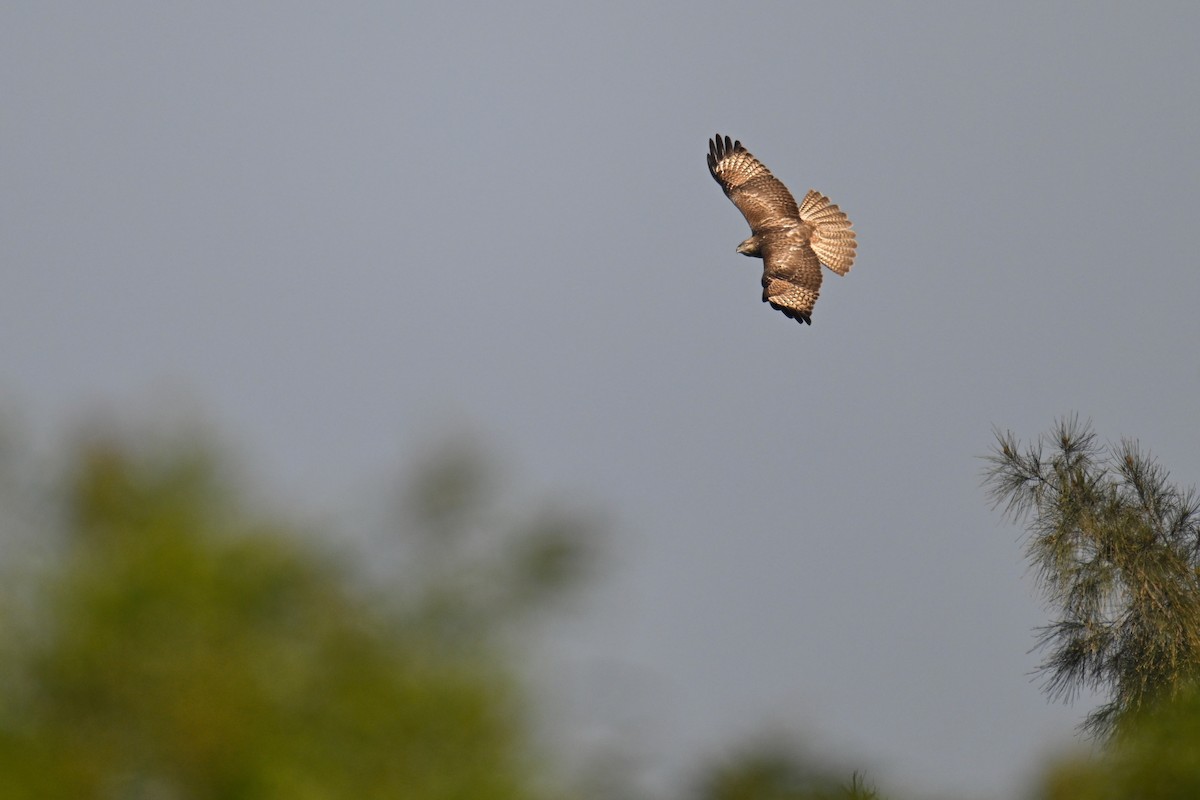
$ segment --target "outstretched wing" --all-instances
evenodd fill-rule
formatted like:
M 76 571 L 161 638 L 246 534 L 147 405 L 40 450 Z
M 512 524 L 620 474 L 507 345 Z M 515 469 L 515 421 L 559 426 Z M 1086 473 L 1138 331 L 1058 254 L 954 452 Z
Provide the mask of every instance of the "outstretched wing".
M 801 214 L 791 193 L 763 164 L 746 150 L 740 142 L 718 135 L 709 142 L 708 166 L 713 177 L 721 186 L 725 193 L 743 214 L 755 235 L 774 229 L 795 226 Z
M 811 324 L 811 313 L 819 294 L 822 281 L 821 263 L 813 249 L 800 235 L 774 234 L 767 237 L 762 246 L 762 253 L 764 265 L 763 283 L 763 300 L 789 317 L 806 324 Z

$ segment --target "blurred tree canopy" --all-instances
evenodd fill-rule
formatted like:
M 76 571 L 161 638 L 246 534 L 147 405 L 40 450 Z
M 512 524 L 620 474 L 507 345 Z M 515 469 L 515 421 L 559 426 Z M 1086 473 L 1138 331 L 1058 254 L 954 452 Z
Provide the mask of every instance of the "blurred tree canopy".
M 1176 691 L 1200 674 L 1200 500 L 1194 490 L 1183 490 L 1170 482 L 1167 472 L 1130 440 L 1103 448 L 1088 425 L 1069 417 L 1024 451 L 1012 433 L 998 434 L 985 479 L 995 505 L 1028 528 L 1028 557 L 1058 618 L 1042 630 L 1038 646 L 1049 653 L 1041 667 L 1050 696 L 1070 698 L 1082 686 L 1106 693 L 1110 700 L 1088 716 L 1084 728 L 1102 736 L 1112 733 L 1127 715 Z
M 1106 747 L 1102 757 L 1097 759 L 1069 759 L 1056 764 L 1049 772 L 1043 784 L 1042 799 L 1047 800 L 1191 800 L 1200 796 L 1200 685 L 1190 682 L 1177 690 L 1171 698 L 1148 703 L 1129 715 Z
M 879 796 L 863 777 L 855 772 L 848 783 L 842 780 L 839 773 L 829 767 L 806 758 L 787 739 L 777 735 L 750 741 L 730 758 L 714 762 L 701 778 L 699 795 L 702 800 L 878 800 Z
M 591 521 L 561 511 L 509 519 L 509 535 L 469 543 L 466 510 L 486 513 L 479 466 L 465 450 L 435 461 L 414 481 L 406 536 L 438 551 L 437 557 L 415 557 L 393 582 L 366 579 L 351 559 L 334 557 L 292 524 L 254 513 L 225 478 L 220 461 L 198 445 L 139 448 L 137 442 L 98 437 L 72 455 L 66 477 L 48 491 L 31 531 L 53 554 L 37 561 L 6 558 L 4 588 L 0 590 L 0 780 L 5 798 L 389 798 L 502 800 L 537 796 L 542 770 L 531 752 L 522 695 L 492 631 L 574 585 L 587 559 Z M 10 492 L 1 498 L 0 525 L 10 534 L 21 503 Z M 8 463 L 2 475 L 20 473 L 20 466 Z

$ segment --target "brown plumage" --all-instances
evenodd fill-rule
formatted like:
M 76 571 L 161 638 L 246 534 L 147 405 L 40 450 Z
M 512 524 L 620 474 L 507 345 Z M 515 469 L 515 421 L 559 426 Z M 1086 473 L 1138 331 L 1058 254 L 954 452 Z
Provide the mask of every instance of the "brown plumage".
M 811 312 L 818 297 L 822 279 L 821 265 L 841 275 L 849 271 L 855 258 L 856 238 L 847 215 L 821 193 L 810 190 L 799 207 L 788 189 L 738 141 L 718 135 L 709 142 L 708 164 L 710 172 L 750 225 L 752 236 L 740 244 L 736 252 L 763 259 L 763 301 L 799 322 L 811 324 Z

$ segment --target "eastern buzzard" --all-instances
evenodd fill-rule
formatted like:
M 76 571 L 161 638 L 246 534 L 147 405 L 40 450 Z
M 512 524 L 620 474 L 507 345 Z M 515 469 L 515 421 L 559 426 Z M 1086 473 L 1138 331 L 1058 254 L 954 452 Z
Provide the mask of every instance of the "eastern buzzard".
M 711 174 L 749 223 L 753 235 L 738 246 L 737 253 L 763 259 L 763 301 L 801 323 L 811 324 L 811 311 L 818 297 L 822 279 L 821 265 L 841 275 L 849 271 L 855 258 L 856 238 L 846 214 L 819 192 L 810 190 L 799 207 L 786 187 L 738 141 L 718 135 L 709 142 L 708 166 Z

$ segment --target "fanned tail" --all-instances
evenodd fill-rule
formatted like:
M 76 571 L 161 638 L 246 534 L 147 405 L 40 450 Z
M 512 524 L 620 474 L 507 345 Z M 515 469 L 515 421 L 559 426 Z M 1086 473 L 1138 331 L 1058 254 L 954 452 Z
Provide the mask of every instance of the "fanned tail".
M 821 193 L 810 190 L 805 197 L 799 209 L 801 219 L 815 226 L 810 245 L 822 264 L 840 275 L 844 275 L 850 270 L 855 257 L 857 244 L 852 225 L 846 214 Z

